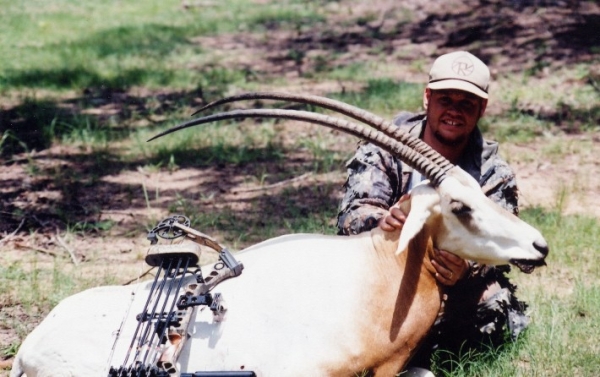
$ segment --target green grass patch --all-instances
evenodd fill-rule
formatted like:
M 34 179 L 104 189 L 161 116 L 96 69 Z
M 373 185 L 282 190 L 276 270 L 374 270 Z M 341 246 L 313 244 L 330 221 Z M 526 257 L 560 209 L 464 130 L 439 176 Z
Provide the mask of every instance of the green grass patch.
M 537 137 L 543 136 L 545 131 L 549 131 L 552 127 L 551 122 L 542 121 L 531 115 L 516 113 L 500 116 L 486 117 L 479 122 L 480 127 L 486 138 L 492 139 L 502 143 L 521 143 L 531 141 Z
M 0 65 L 0 91 L 27 88 L 45 88 L 55 90 L 75 89 L 96 86 L 124 89 L 134 86 L 190 88 L 211 82 L 216 78 L 213 71 L 203 67 L 209 54 L 193 37 L 236 31 L 264 32 L 274 28 L 284 27 L 294 30 L 305 25 L 310 26 L 323 21 L 323 17 L 311 6 L 304 4 L 281 7 L 274 4 L 250 4 L 244 1 L 234 1 L 202 7 L 183 8 L 180 1 L 150 1 L 139 7 L 135 1 L 102 1 L 91 3 L 81 3 L 68 0 L 49 2 L 27 1 L 5 7 L 0 15 L 2 22 L 0 52 L 4 58 Z M 240 72 L 227 78 L 228 82 L 243 81 L 243 76 Z
M 357 91 L 350 91 L 342 93 L 331 93 L 331 97 L 353 105 L 370 111 L 381 116 L 388 117 L 392 116 L 401 110 L 417 112 L 422 106 L 422 93 L 423 89 L 422 85 L 404 82 L 397 82 L 393 80 L 384 78 L 369 80 L 363 90 Z
M 551 74 L 545 74 L 531 75 L 527 74 L 499 77 L 498 82 L 494 85 L 490 101 L 496 101 L 506 105 L 507 110 L 501 114 L 484 120 L 484 127 L 500 141 L 521 142 L 530 140 L 534 137 L 547 133 L 557 133 L 561 131 L 569 133 L 577 133 L 598 131 L 600 122 L 600 110 L 597 104 L 600 100 L 600 84 L 592 64 L 579 64 L 573 66 L 569 65 L 553 70 Z
M 136 135 L 136 148 L 131 151 L 133 158 L 138 158 L 141 154 L 149 164 L 165 166 L 171 165 L 184 166 L 211 166 L 223 164 L 245 165 L 262 161 L 278 161 L 282 159 L 285 151 L 279 141 L 272 123 L 252 124 L 245 124 L 237 122 L 231 123 L 223 123 L 216 124 L 202 125 L 179 131 L 149 142 L 147 140 L 158 132 L 145 130 Z
M 85 114 L 78 110 L 76 103 L 72 108 L 61 106 L 56 102 L 48 99 L 39 99 L 25 96 L 20 104 L 4 114 L 7 124 L 0 125 L 0 132 L 3 132 L 3 139 L 0 145 L 0 155 L 5 156 L 35 150 L 39 151 L 50 147 L 56 142 L 71 145 L 79 145 L 98 148 L 106 147 L 109 142 L 129 137 L 129 129 L 117 125 L 118 120 L 111 117 L 102 119 L 96 116 Z
M 298 30 L 304 27 L 310 27 L 326 21 L 325 17 L 317 12 L 317 8 L 308 2 L 292 4 L 285 7 L 273 6 L 263 7 L 261 11 L 251 14 L 245 21 L 248 28 L 253 31 L 265 31 L 283 28 L 293 30 Z
M 200 197 L 192 202 L 184 197 L 180 197 L 172 203 L 169 209 L 171 213 L 182 214 L 190 218 L 193 227 L 209 234 L 217 234 L 219 239 L 234 249 L 239 249 L 282 234 L 303 233 L 335 234 L 336 230 L 332 225 L 337 213 L 337 186 L 330 184 L 322 184 L 309 187 L 284 189 L 281 193 L 260 196 L 252 201 L 251 208 L 243 211 L 235 210 L 232 205 L 224 203 L 216 208 L 210 202 L 210 198 Z
M 62 271 L 60 263 L 55 263 L 51 270 L 43 269 L 34 258 L 31 269 L 25 269 L 20 262 L 0 266 L 0 301 L 3 307 L 10 308 L 15 307 L 28 316 L 32 317 L 32 321 L 37 321 L 63 298 L 76 292 L 82 288 L 70 276 Z M 25 324 L 15 320 L 12 324 L 20 336 L 24 337 L 28 330 Z M 9 316 L 3 320 L 15 319 Z M 14 296 L 18 291 L 18 297 Z

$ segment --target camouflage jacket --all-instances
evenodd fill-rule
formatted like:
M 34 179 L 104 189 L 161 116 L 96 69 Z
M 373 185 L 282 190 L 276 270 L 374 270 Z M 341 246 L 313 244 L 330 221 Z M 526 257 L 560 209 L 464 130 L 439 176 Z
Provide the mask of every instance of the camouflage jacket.
M 348 177 L 344 186 L 345 192 L 338 215 L 337 228 L 340 235 L 357 234 L 371 229 L 377 226 L 379 219 L 408 191 L 413 169 L 377 146 L 367 143 L 359 146 L 355 155 L 347 164 Z M 488 197 L 512 213 L 518 214 L 518 194 L 514 172 L 498 154 L 498 146 L 496 142 L 484 140 L 478 128 L 472 134 L 466 149 L 458 164 L 479 182 Z M 413 136 L 421 137 L 426 123 L 426 115 L 403 112 L 396 116 L 394 123 L 405 129 Z

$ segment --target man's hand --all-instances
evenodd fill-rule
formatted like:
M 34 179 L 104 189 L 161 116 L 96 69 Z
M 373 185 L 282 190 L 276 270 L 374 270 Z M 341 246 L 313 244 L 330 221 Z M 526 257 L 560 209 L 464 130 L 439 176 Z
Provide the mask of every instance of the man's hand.
M 449 286 L 453 286 L 466 275 L 469 270 L 469 263 L 465 260 L 447 251 L 434 248 L 434 256 L 431 262 L 436 270 L 436 279 L 442 284 Z M 391 207 L 387 214 L 381 218 L 378 225 L 383 231 L 393 231 L 402 229 L 407 217 L 407 215 L 400 209 L 399 204 L 411 197 L 407 194 L 402 196 L 397 204 Z
M 378 225 L 382 230 L 392 232 L 390 231 L 401 230 L 406 220 L 407 215 L 400 209 L 399 204 L 409 199 L 410 197 L 407 193 L 400 198 L 398 203 L 391 207 L 387 214 L 381 218 Z
M 440 283 L 448 286 L 452 286 L 465 277 L 469 269 L 469 263 L 465 260 L 447 251 L 434 248 L 434 256 L 431 261 L 436 271 L 436 278 Z

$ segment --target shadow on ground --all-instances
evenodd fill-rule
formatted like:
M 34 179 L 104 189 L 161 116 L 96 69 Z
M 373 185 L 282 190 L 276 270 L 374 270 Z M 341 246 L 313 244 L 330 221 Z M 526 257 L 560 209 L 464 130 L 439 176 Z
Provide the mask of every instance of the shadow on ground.
M 61 153 L 60 149 L 49 151 L 54 140 L 61 140 L 73 133 L 91 130 L 113 142 L 126 139 L 143 127 L 152 129 L 164 121 L 223 95 L 228 85 L 226 80 L 215 86 L 198 87 L 192 91 L 133 93 L 129 89 L 141 83 L 146 72 L 128 71 L 111 81 L 106 81 L 96 73 L 79 69 L 53 72 L 23 72 L 7 81 L 18 87 L 47 81 L 51 87 L 72 86 L 74 81 L 85 84 L 75 98 L 53 100 L 25 98 L 16 105 L 0 111 L 0 154 L 5 170 L 20 168 L 28 172 L 3 179 L 0 206 L 0 233 L 12 232 L 21 224 L 23 230 L 63 228 L 75 223 L 95 223 L 104 208 L 121 210 L 144 206 L 142 189 L 138 186 L 106 182 L 103 178 L 124 171 L 134 171 L 139 165 L 164 163 L 167 156 L 158 156 L 155 161 L 122 162 L 110 149 Z M 412 49 L 416 54 L 405 59 L 430 58 L 448 50 L 468 49 L 489 62 L 493 59 L 500 72 L 529 71 L 532 75 L 546 67 L 594 61 L 600 48 L 600 6 L 592 1 L 479 1 L 466 2 L 456 7 L 425 5 L 415 11 L 418 15 L 411 23 L 393 19 L 394 9 L 386 10 L 379 19 L 367 22 L 357 16 L 351 21 L 334 18 L 305 27 L 294 33 L 286 32 L 279 38 L 257 40 L 243 35 L 236 36 L 241 43 L 257 50 L 269 52 L 260 65 L 271 76 L 293 71 L 305 76 L 352 62 L 348 60 L 315 62 L 309 58 L 312 51 L 325 50 L 335 54 L 357 51 L 356 59 L 369 60 L 369 54 L 389 54 L 406 46 L 433 45 L 435 48 Z M 339 188 L 322 184 L 312 189 L 302 188 L 295 191 L 283 191 L 254 200 L 256 217 L 238 215 L 229 220 L 241 228 L 274 227 L 272 218 L 279 217 L 278 222 L 292 221 L 331 207 L 330 215 L 334 216 Z M 179 43 L 189 43 L 184 30 L 155 29 L 151 38 L 138 31 L 128 31 L 128 43 L 108 43 L 105 35 L 98 35 L 100 54 L 126 53 L 138 40 L 148 53 L 155 53 L 153 41 L 163 50 Z M 191 150 L 176 156 L 180 168 L 202 166 L 202 162 L 215 162 L 231 175 L 218 174 L 202 188 L 208 191 L 233 185 L 229 180 L 237 175 L 248 173 L 249 165 L 233 165 L 222 162 L 222 154 L 229 151 Z M 600 109 L 596 106 L 589 112 L 565 107 L 539 117 L 561 123 L 575 124 L 579 121 L 600 120 Z M 281 171 L 276 157 L 288 153 L 283 146 L 276 146 L 270 149 L 255 149 L 251 167 L 266 172 Z M 276 34 L 284 25 L 270 22 L 265 28 Z M 53 165 L 44 167 L 38 159 L 53 160 Z M 246 65 L 226 67 L 235 70 L 248 70 Z M 224 220 L 214 226 L 227 229 L 228 223 Z M 596 88 L 597 78 L 590 77 L 590 84 Z M 194 194 L 181 191 L 181 195 L 194 198 Z M 307 158 L 300 165 L 313 163 Z M 29 154 L 34 150 L 42 154 Z M 44 192 L 57 193 L 44 196 Z

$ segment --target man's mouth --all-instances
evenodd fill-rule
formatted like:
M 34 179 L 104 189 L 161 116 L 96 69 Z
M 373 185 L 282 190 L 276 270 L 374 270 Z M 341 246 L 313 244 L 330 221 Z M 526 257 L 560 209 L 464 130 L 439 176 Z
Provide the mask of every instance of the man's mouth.
M 452 127 L 459 127 L 461 124 L 459 122 L 452 120 L 444 120 L 441 122 L 445 125 Z

